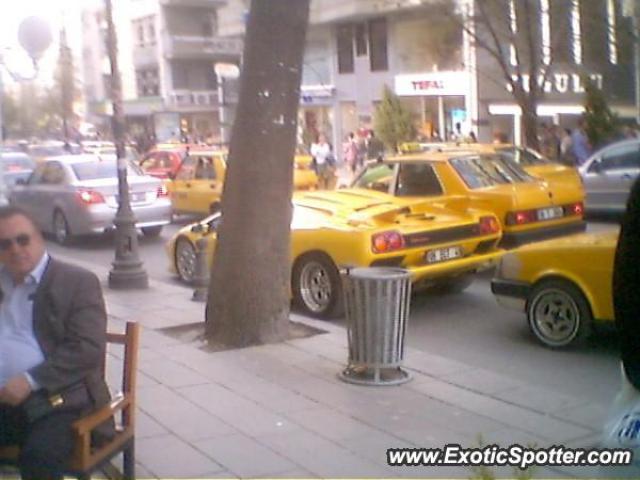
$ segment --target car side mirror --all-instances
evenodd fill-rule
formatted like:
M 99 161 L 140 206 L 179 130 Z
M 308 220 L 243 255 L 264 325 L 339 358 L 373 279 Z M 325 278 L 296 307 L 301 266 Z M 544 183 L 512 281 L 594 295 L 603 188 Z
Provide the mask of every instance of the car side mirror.
M 602 163 L 600 159 L 596 159 L 592 164 L 590 168 L 590 171 L 597 173 L 601 173 L 602 171 Z

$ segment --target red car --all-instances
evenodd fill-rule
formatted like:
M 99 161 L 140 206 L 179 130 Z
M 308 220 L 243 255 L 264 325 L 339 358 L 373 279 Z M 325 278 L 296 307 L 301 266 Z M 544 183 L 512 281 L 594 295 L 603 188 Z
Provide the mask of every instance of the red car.
M 180 166 L 187 149 L 180 146 L 176 146 L 170 149 L 157 147 L 145 154 L 139 165 L 146 174 L 163 179 L 173 178 Z
M 205 149 L 209 151 L 213 148 L 203 145 L 177 144 L 160 144 L 146 154 L 144 156 L 140 163 L 141 167 L 146 174 L 163 179 L 170 179 L 174 178 L 182 162 L 188 151 L 194 152 Z

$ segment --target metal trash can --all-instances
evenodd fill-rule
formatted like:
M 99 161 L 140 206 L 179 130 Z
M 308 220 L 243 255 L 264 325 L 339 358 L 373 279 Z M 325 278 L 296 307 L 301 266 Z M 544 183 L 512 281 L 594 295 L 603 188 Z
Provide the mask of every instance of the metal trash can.
M 411 379 L 410 374 L 401 368 L 404 351 L 404 341 L 409 312 L 411 289 L 410 273 L 402 268 L 380 267 L 370 268 L 355 268 L 345 271 L 342 276 L 348 331 L 349 358 L 347 368 L 339 375 L 342 380 L 351 383 L 367 385 L 398 385 Z

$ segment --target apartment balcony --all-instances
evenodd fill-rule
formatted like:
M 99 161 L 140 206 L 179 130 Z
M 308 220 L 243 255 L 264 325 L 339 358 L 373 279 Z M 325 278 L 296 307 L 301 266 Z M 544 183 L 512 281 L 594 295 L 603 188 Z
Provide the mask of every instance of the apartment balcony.
M 241 56 L 243 49 L 243 42 L 239 39 L 220 37 L 211 37 L 178 35 L 164 35 L 165 56 L 170 59 L 204 59 L 213 60 L 217 59 L 224 60 L 233 60 Z
M 218 8 L 223 7 L 227 4 L 227 0 L 160 0 L 159 4 L 163 6 L 176 7 L 188 7 L 211 8 Z
M 211 90 L 188 90 L 182 89 L 169 92 L 167 100 L 167 105 L 170 109 L 178 111 L 209 111 L 218 109 L 220 104 L 218 100 L 218 92 Z
M 435 3 L 434 0 L 315 0 L 311 1 L 310 22 L 312 24 L 332 23 L 337 21 L 354 20 L 395 12 L 415 9 L 430 3 Z

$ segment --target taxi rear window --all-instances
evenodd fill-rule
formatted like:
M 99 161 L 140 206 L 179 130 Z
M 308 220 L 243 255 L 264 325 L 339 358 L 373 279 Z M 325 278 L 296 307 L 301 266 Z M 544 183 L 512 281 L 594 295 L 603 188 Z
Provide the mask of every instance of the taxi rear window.
M 470 189 L 475 189 L 503 184 L 508 184 L 528 182 L 534 179 L 511 160 L 496 155 L 486 156 L 481 156 L 477 155 L 451 159 L 449 162 Z

